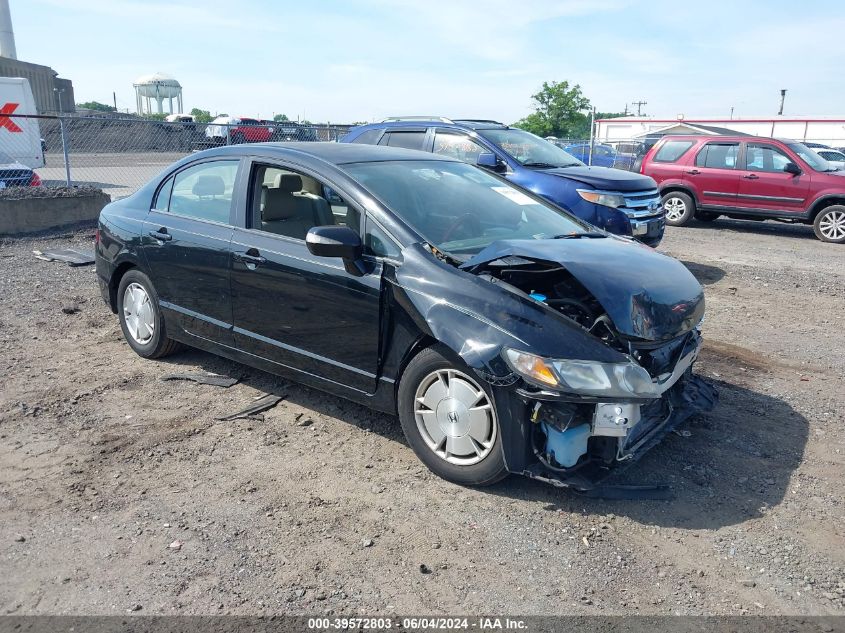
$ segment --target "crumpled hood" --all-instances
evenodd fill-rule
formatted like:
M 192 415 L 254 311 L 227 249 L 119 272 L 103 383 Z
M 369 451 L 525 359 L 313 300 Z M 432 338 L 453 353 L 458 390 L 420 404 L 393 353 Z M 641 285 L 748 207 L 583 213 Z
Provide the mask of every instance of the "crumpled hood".
M 542 170 L 542 173 L 566 178 L 582 182 L 598 189 L 623 192 L 648 190 L 657 188 L 655 181 L 650 177 L 634 172 L 618 169 L 590 166 L 577 166 L 571 167 Z
M 645 246 L 627 239 L 609 237 L 605 238 L 581 238 L 549 240 L 500 240 L 491 244 L 459 267 L 470 272 L 480 272 L 488 263 L 503 257 L 514 256 L 562 266 L 590 292 L 605 310 L 618 331 L 624 336 L 651 341 L 661 341 L 674 338 L 694 329 L 704 315 L 705 305 L 702 287 L 684 265 L 676 259 L 660 254 Z

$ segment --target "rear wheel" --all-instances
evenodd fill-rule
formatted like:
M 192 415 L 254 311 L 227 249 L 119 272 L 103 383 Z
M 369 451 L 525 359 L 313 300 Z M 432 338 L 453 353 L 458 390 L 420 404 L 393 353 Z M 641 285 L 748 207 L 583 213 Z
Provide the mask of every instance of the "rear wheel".
M 117 295 L 119 318 L 124 337 L 135 352 L 145 358 L 161 358 L 177 351 L 182 348 L 179 343 L 168 338 L 165 329 L 164 320 L 159 307 L 157 295 L 149 278 L 139 270 L 133 269 L 125 273 L 120 282 Z
M 665 223 L 671 226 L 683 226 L 690 222 L 695 213 L 695 205 L 691 197 L 685 193 L 677 191 L 673 191 L 662 196 L 662 203 L 665 215 Z
M 814 221 L 814 231 L 817 238 L 825 242 L 838 243 L 845 243 L 845 206 L 841 205 L 832 205 L 822 210 L 816 217 Z
M 463 485 L 487 485 L 495 483 L 507 475 L 502 448 L 498 418 L 492 396 L 465 367 L 459 367 L 434 349 L 429 348 L 421 352 L 410 362 L 401 379 L 398 395 L 398 405 L 400 421 L 408 442 L 421 461 L 433 472 L 446 480 Z

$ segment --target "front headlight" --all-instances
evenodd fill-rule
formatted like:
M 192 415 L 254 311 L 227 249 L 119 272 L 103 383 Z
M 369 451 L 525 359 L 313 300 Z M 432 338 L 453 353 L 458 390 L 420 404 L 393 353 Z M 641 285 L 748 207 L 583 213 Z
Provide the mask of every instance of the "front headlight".
M 529 353 L 507 348 L 505 356 L 512 368 L 530 382 L 545 387 L 549 386 L 583 395 L 606 397 L 639 397 L 648 398 L 659 397 L 661 392 L 658 385 L 654 383 L 646 370 L 633 362 L 621 363 L 607 363 L 579 360 L 550 360 Z
M 592 203 L 613 208 L 617 208 L 625 206 L 626 203 L 623 195 L 591 190 L 578 189 L 576 190 L 582 199 Z

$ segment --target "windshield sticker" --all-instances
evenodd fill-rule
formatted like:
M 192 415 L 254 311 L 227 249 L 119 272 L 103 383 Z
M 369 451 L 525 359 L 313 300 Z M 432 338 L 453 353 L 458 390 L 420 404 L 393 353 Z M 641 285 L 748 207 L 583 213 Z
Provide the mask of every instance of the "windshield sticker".
M 495 186 L 490 188 L 519 205 L 532 205 L 537 204 L 535 201 L 525 194 L 509 187 L 501 186 Z

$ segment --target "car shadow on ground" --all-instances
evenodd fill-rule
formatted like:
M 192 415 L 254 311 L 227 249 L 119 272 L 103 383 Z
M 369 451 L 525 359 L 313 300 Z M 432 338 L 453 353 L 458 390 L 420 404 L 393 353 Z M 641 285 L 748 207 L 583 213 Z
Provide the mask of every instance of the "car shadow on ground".
M 762 221 L 731 219 L 723 217 L 714 221 L 705 223 L 696 221 L 684 226 L 679 230 L 713 229 L 746 233 L 752 233 L 802 239 L 810 239 L 818 241 L 814 234 L 812 226 L 799 223 L 789 223 L 773 221 Z
M 784 401 L 741 386 L 719 382 L 720 402 L 714 411 L 686 422 L 634 465 L 607 480 L 607 484 L 660 484 L 669 486 L 673 497 L 668 500 L 615 500 L 585 497 L 572 490 L 560 488 L 514 475 L 491 487 L 480 489 L 490 494 L 542 504 L 547 510 L 592 515 L 614 514 L 628 517 L 642 524 L 691 529 L 716 529 L 763 516 L 767 509 L 779 504 L 788 493 L 792 474 L 800 465 L 808 437 L 809 422 Z M 183 366 L 238 378 L 240 382 L 262 392 L 283 396 L 286 402 L 376 433 L 401 445 L 409 451 L 397 418 L 250 367 L 199 350 L 189 350 L 163 360 L 172 367 L 161 374 L 177 372 Z
M 160 360 L 163 365 L 171 365 L 171 369 L 163 369 L 162 375 L 173 373 L 195 373 L 198 366 L 203 371 L 237 378 L 239 382 L 262 392 L 282 396 L 284 402 L 311 410 L 314 414 L 333 417 L 345 423 L 375 432 L 384 437 L 407 446 L 398 419 L 356 403 L 321 391 L 264 371 L 203 351 L 192 348 Z M 221 414 L 233 413 L 250 405 L 251 401 L 245 399 L 242 405 L 236 405 L 229 411 Z
M 781 503 L 790 492 L 791 477 L 801 463 L 809 432 L 809 422 L 784 401 L 737 385 L 719 383 L 720 401 L 715 411 L 693 418 L 667 437 L 641 460 L 617 476 L 608 479 L 607 484 L 666 484 L 673 495 L 669 500 L 641 501 L 623 501 L 583 497 L 574 492 L 562 493 L 537 482 L 515 478 L 494 487 L 493 491 L 504 496 L 535 500 L 546 504 L 547 509 L 588 514 L 612 514 L 628 517 L 645 525 L 691 529 L 716 529 L 763 516 L 768 509 Z
M 724 270 L 718 267 L 685 260 L 680 261 L 695 277 L 700 284 L 705 285 L 709 285 L 717 282 L 724 278 L 726 274 Z

